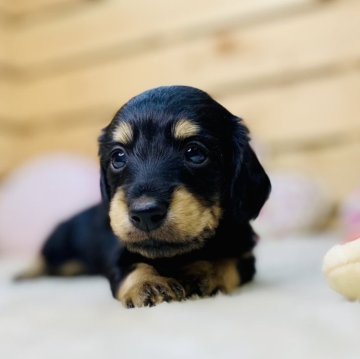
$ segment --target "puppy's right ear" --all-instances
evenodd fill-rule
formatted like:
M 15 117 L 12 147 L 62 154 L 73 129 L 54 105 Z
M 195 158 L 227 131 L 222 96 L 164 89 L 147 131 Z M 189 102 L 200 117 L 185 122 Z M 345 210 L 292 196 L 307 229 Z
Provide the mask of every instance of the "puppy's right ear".
M 256 218 L 267 199 L 271 190 L 271 184 L 268 176 L 248 142 L 249 141 L 247 130 L 242 124 L 238 123 L 233 132 L 233 153 L 232 164 L 233 170 L 231 188 L 231 201 L 235 218 L 248 221 Z
M 98 153 L 100 161 L 100 183 L 101 195 L 104 203 L 108 204 L 110 200 L 110 193 L 109 186 L 107 181 L 106 164 L 104 158 L 104 152 L 103 154 L 105 144 L 106 142 L 106 138 L 107 128 L 104 128 L 101 133 L 101 134 L 98 139 L 98 143 L 99 147 Z

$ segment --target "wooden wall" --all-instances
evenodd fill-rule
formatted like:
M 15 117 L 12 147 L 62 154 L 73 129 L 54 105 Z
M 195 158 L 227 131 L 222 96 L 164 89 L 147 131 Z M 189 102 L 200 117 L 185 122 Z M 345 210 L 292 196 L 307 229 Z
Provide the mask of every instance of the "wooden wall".
M 131 96 L 151 87 L 169 84 L 185 84 L 199 87 L 211 93 L 234 113 L 244 118 L 257 140 L 266 150 L 266 167 L 273 170 L 290 170 L 310 174 L 324 183 L 335 200 L 339 199 L 360 183 L 360 0 L 152 0 L 0 0 L 0 176 L 32 157 L 43 152 L 62 150 L 84 154 L 96 158 L 96 139 L 100 129 L 107 124 L 118 107 Z

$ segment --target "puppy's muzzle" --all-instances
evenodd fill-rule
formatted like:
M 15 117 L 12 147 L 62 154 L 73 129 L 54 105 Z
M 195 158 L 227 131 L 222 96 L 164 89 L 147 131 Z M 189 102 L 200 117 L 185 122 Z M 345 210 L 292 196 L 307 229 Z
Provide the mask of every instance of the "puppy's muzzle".
M 141 231 L 148 232 L 152 231 L 160 227 L 163 223 L 165 219 L 167 214 L 168 206 L 152 198 L 141 197 L 132 202 L 129 208 L 129 217 L 132 224 Z

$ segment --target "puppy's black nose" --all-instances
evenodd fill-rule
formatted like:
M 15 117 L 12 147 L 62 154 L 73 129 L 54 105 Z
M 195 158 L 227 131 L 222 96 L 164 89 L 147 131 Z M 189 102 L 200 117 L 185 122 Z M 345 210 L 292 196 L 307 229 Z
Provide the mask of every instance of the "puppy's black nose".
M 143 231 L 151 231 L 156 229 L 160 227 L 164 220 L 166 216 L 167 212 L 167 206 L 163 204 L 159 203 L 155 200 L 150 198 L 143 198 L 141 197 L 132 203 L 129 209 L 129 213 L 130 219 L 133 225 L 137 228 Z

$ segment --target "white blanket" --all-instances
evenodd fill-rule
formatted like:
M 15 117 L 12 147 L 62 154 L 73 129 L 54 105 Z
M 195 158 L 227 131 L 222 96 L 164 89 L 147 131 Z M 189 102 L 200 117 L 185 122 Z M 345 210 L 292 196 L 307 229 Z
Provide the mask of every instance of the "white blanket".
M 0 259 L 0 359 L 50 359 L 135 358 L 178 359 L 244 358 L 329 359 L 336 358 L 347 359 L 360 358 L 360 304 L 347 302 L 329 289 L 321 273 L 322 258 L 327 249 L 340 240 L 335 234 L 272 241 L 263 239 L 257 248 L 258 262 L 258 274 L 255 282 L 240 289 L 231 296 L 219 295 L 213 298 L 193 300 L 181 303 L 162 304 L 154 308 L 134 309 L 128 310 L 112 299 L 107 282 L 103 278 L 44 279 L 15 285 L 9 280 L 10 276 L 26 264 L 18 260 Z

